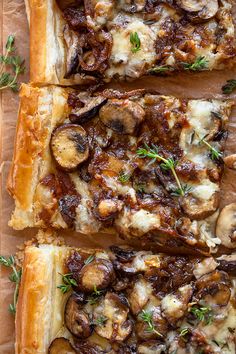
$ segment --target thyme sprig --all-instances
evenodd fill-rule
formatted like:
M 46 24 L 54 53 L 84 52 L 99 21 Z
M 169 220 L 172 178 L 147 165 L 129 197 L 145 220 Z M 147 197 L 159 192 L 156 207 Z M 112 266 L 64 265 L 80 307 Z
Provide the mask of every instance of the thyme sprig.
M 15 92 L 18 90 L 18 86 L 17 79 L 20 74 L 24 72 L 25 68 L 24 65 L 24 61 L 21 57 L 17 55 L 13 55 L 15 51 L 16 50 L 14 45 L 15 41 L 15 37 L 13 35 L 9 35 L 7 41 L 5 48 L 6 48 L 5 54 L 0 56 L 0 90 L 3 90 L 8 88 L 13 89 L 11 90 Z M 6 71 L 6 66 L 10 66 L 13 72 L 13 74 L 10 72 Z
M 95 256 L 93 255 L 91 255 L 89 256 L 88 257 L 84 262 L 84 265 L 88 265 L 89 264 L 94 260 Z
M 118 181 L 122 183 L 123 184 L 127 183 L 129 180 L 131 176 L 130 174 L 123 172 L 121 172 L 118 177 Z
M 185 195 L 185 193 L 183 188 L 175 170 L 177 163 L 173 158 L 169 158 L 167 159 L 160 155 L 158 147 L 156 145 L 152 144 L 152 148 L 151 148 L 146 144 L 145 143 L 145 148 L 139 148 L 136 153 L 141 158 L 145 158 L 147 157 L 152 159 L 151 163 L 157 161 L 155 160 L 163 161 L 160 165 L 163 170 L 166 171 L 170 170 L 172 173 L 176 181 L 178 188 L 180 197 Z
M 160 66 L 156 66 L 148 70 L 149 73 L 151 74 L 155 74 L 164 73 L 169 71 L 173 71 L 174 69 L 173 67 L 166 65 L 162 65 Z
M 183 62 L 182 64 L 184 69 L 186 70 L 195 71 L 199 71 L 207 68 L 209 62 L 204 56 L 200 56 L 196 58 L 196 60 L 192 63 L 187 63 Z
M 15 262 L 15 260 L 13 256 L 8 257 L 10 258 L 3 257 L 5 256 L 0 256 L 0 264 L 6 267 L 11 268 L 13 272 L 10 274 L 9 279 L 11 281 L 15 283 L 16 284 L 15 287 L 13 298 L 13 303 L 9 305 L 9 311 L 14 314 L 16 313 L 16 306 L 19 292 L 19 288 L 22 272 L 22 271 L 20 268 L 18 271 Z
M 187 327 L 185 327 L 181 329 L 179 335 L 181 337 L 183 337 L 187 335 L 190 331 L 191 330 Z
M 140 319 L 147 324 L 147 331 L 149 332 L 153 332 L 157 334 L 158 336 L 163 337 L 163 335 L 155 329 L 153 321 L 153 313 L 151 311 L 147 311 L 143 310 L 142 311 L 139 315 Z
M 208 148 L 210 152 L 210 156 L 212 160 L 217 160 L 221 159 L 223 155 L 222 152 L 221 152 L 217 149 L 213 147 L 210 143 L 209 143 L 204 139 L 206 138 L 208 134 L 201 138 L 197 132 L 195 132 L 198 137 L 200 140 L 199 139 L 199 144 L 205 144 Z
M 94 289 L 90 296 L 89 297 L 87 301 L 90 305 L 92 305 L 96 304 L 100 297 L 102 296 L 103 292 L 102 290 L 98 290 L 96 286 L 97 285 L 94 285 Z
M 208 306 L 203 307 L 205 306 L 197 307 L 199 306 L 194 306 L 190 308 L 189 312 L 193 314 L 196 318 L 198 321 L 202 321 L 203 322 L 207 325 L 211 324 L 213 319 L 213 316 L 212 309 Z
M 68 273 L 66 274 L 61 274 L 62 278 L 63 284 L 62 284 L 56 287 L 59 288 L 62 292 L 64 294 L 68 292 L 68 291 L 72 289 L 73 286 L 79 286 L 74 278 L 73 280 L 72 273 Z
M 104 325 L 106 322 L 108 318 L 105 316 L 102 315 L 98 317 L 93 321 L 93 325 L 100 326 L 104 326 Z
M 233 92 L 236 88 L 236 80 L 234 79 L 230 79 L 232 80 L 227 80 L 227 83 L 223 86 L 222 87 L 222 92 L 225 94 L 229 94 Z
M 131 49 L 132 53 L 134 53 L 138 52 L 141 48 L 141 42 L 137 32 L 133 32 L 135 33 L 130 33 L 130 42 L 132 45 Z

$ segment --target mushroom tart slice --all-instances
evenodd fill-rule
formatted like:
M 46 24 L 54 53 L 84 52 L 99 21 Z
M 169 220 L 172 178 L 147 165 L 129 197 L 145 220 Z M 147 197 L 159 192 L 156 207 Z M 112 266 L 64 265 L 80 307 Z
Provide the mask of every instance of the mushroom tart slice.
M 234 354 L 236 350 L 235 336 L 236 324 L 235 289 L 236 291 L 235 257 L 227 256 L 203 258 L 184 255 L 174 255 L 129 249 L 124 246 L 107 249 L 91 249 L 49 245 L 26 247 L 22 276 L 23 286 L 20 287 L 16 317 L 16 354 L 22 354 L 22 347 L 26 353 L 33 353 L 36 345 L 39 353 L 80 354 L 129 354 L 140 353 L 161 354 L 180 349 L 184 353 L 195 353 L 196 346 L 208 353 Z M 126 264 L 132 261 L 138 272 L 126 274 L 126 286 L 117 286 L 125 277 L 115 266 L 118 259 Z M 85 269 L 89 270 L 88 266 L 92 266 L 83 285 L 85 291 L 81 292 L 80 277 L 84 278 Z M 93 292 L 88 282 L 89 277 L 94 285 Z M 226 342 L 230 351 L 223 351 Z M 97 282 L 94 272 L 98 274 Z M 104 281 L 104 266 L 106 276 Z M 45 313 L 46 321 L 42 318 Z M 101 269 L 97 268 L 100 263 Z
M 78 166 L 88 158 L 89 154 L 89 149 L 87 140 L 87 136 L 85 130 L 81 126 L 73 124 L 65 124 L 58 127 L 53 131 L 51 139 L 51 150 L 54 157 L 59 167 L 66 171 L 71 171 L 75 170 Z

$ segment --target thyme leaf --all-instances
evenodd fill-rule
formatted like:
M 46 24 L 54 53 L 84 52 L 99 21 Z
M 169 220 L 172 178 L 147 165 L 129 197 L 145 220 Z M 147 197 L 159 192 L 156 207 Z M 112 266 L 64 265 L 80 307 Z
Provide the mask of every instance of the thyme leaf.
M 200 56 L 196 58 L 196 60 L 192 63 L 182 63 L 184 69 L 186 70 L 195 71 L 199 71 L 207 68 L 208 64 L 208 60 L 203 56 Z
M 95 258 L 94 255 L 90 255 L 84 262 L 85 266 L 86 265 L 92 262 L 94 259 Z
M 78 285 L 75 279 L 72 278 L 72 273 L 69 273 L 65 274 L 61 274 L 62 278 L 63 284 L 62 284 L 56 287 L 59 288 L 62 292 L 64 294 L 68 292 L 68 291 L 72 289 L 73 286 L 78 286 Z
M 168 71 L 173 71 L 173 68 L 171 66 L 165 65 L 167 66 L 161 65 L 163 66 L 156 66 L 148 70 L 149 73 L 154 74 L 164 73 Z
M 108 318 L 105 316 L 102 315 L 100 316 L 93 321 L 93 324 L 97 326 L 104 326 L 104 325 L 106 322 Z
M 204 139 L 208 136 L 207 135 L 201 138 L 200 138 L 199 134 L 195 132 L 199 138 L 200 139 L 199 144 L 205 144 L 208 148 L 210 152 L 210 156 L 212 160 L 218 160 L 222 158 L 223 154 L 219 150 L 215 148 Z
M 227 83 L 223 86 L 222 87 L 222 92 L 225 94 L 229 94 L 233 92 L 236 88 L 236 80 L 234 79 L 230 79 L 232 80 L 227 80 Z
M 133 32 L 135 33 L 130 33 L 130 43 L 132 44 L 132 48 L 131 49 L 132 53 L 134 53 L 138 52 L 141 48 L 141 42 L 137 32 Z
M 206 306 L 205 307 L 201 306 L 203 307 L 192 306 L 194 307 L 191 307 L 190 311 L 196 318 L 198 320 L 203 322 L 207 325 L 212 323 L 213 317 L 212 310 L 211 308 Z
M 118 177 L 118 180 L 123 184 L 127 183 L 129 180 L 131 176 L 131 175 L 127 173 L 121 172 Z

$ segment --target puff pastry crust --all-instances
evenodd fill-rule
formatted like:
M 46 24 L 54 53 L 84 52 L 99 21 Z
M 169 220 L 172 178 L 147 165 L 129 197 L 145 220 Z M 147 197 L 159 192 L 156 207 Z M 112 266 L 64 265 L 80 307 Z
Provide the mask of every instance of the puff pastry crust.
M 114 230 L 129 242 L 138 240 L 150 245 L 180 248 L 184 245 L 188 250 L 201 249 L 205 251 L 216 249 L 221 240 L 215 236 L 214 228 L 218 214 L 219 198 L 219 185 L 222 169 L 221 159 L 225 132 L 225 128 L 233 102 L 225 100 L 181 100 L 171 97 L 147 93 L 142 90 L 126 93 L 110 90 L 91 96 L 86 92 L 52 86 L 40 88 L 23 85 L 20 94 L 21 100 L 13 161 L 8 182 L 8 189 L 15 200 L 15 207 L 9 225 L 16 229 L 35 227 L 73 228 L 77 231 L 86 234 Z M 159 148 L 162 156 L 171 158 L 182 185 L 182 190 L 178 189 L 177 181 L 170 172 L 157 163 L 150 164 L 150 157 L 145 159 L 137 155 L 148 147 L 155 154 Z
M 71 353 L 115 353 L 119 352 L 132 353 L 155 353 L 164 352 L 169 354 L 178 349 L 194 352 L 199 349 L 217 353 L 235 354 L 235 320 L 236 312 L 234 304 L 235 284 L 233 274 L 235 270 L 235 256 L 222 256 L 216 259 L 210 257 L 203 260 L 186 256 L 180 257 L 170 256 L 143 251 L 139 252 L 126 248 L 111 247 L 110 251 L 81 249 L 48 245 L 42 245 L 38 247 L 33 246 L 26 248 L 23 270 L 23 276 L 20 288 L 16 318 L 16 354 L 47 354 L 50 347 L 56 338 L 64 338 L 72 343 Z M 61 274 L 69 273 L 78 284 L 64 294 L 58 287 L 63 283 Z M 81 330 L 79 325 L 73 327 L 73 321 L 81 321 L 81 315 L 83 319 L 83 332 L 75 332 Z M 149 327 L 143 314 L 149 315 Z M 74 302 L 73 312 L 70 312 L 70 305 Z M 96 283 L 96 296 L 93 288 Z M 51 352 L 61 353 L 59 349 Z M 202 317 L 198 314 L 202 311 Z M 89 332 L 87 326 L 91 326 Z
M 145 1 L 122 1 L 104 0 L 79 3 L 77 13 L 75 14 L 74 5 L 64 17 L 55 0 L 30 0 L 26 2 L 30 15 L 30 72 L 31 82 L 38 85 L 47 84 L 53 84 L 70 85 L 113 80 L 136 79 L 146 74 L 169 73 L 176 70 L 207 70 L 229 68 L 234 65 L 236 48 L 234 34 L 234 27 L 232 15 L 232 0 L 213 1 L 206 6 L 204 0 L 201 6 L 197 1 L 188 5 L 183 1 L 175 1 L 171 3 L 145 4 Z M 132 45 L 132 36 L 136 33 L 137 38 Z M 137 50 L 131 46 L 138 45 Z M 68 19 L 68 24 L 64 19 Z M 94 69 L 90 68 L 94 65 Z

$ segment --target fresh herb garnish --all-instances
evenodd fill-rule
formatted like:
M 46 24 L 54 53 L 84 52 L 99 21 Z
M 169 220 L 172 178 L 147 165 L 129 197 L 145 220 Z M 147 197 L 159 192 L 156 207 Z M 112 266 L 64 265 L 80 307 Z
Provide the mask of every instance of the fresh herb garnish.
M 207 68 L 208 62 L 208 61 L 204 56 L 200 56 L 196 58 L 196 60 L 192 63 L 182 63 L 183 66 L 185 70 L 195 71 L 199 71 L 204 69 Z
M 61 273 L 62 277 L 63 284 L 62 284 L 56 287 L 59 288 L 62 292 L 64 294 L 68 292 L 68 291 L 72 289 L 72 286 L 78 286 L 78 285 L 75 279 L 73 279 L 72 274 L 73 273 L 70 273 L 66 274 L 62 275 Z
M 7 40 L 6 47 L 5 45 L 6 50 L 5 55 L 1 55 L 0 58 L 0 90 L 3 90 L 8 88 L 12 89 L 15 93 L 18 89 L 18 85 L 17 80 L 19 74 L 23 73 L 25 69 L 24 64 L 24 60 L 22 60 L 20 56 L 14 55 L 12 54 L 15 52 L 14 41 L 15 43 L 15 38 L 13 35 L 9 35 Z M 13 74 L 7 71 L 6 70 L 6 66 L 10 66 L 13 72 Z
M 139 315 L 140 319 L 146 323 L 148 327 L 147 326 L 147 331 L 149 332 L 153 332 L 157 334 L 159 336 L 163 337 L 163 335 L 156 330 L 154 326 L 153 319 L 153 313 L 148 311 L 142 310 L 142 311 Z
M 196 133 L 200 140 L 199 143 L 200 144 L 202 143 L 206 145 L 210 151 L 210 156 L 212 160 L 218 160 L 222 158 L 223 154 L 218 150 L 208 143 L 205 139 L 207 136 L 207 135 L 201 138 L 200 137 L 198 134 L 199 133 Z
M 132 48 L 131 49 L 132 53 L 134 53 L 138 52 L 141 48 L 141 42 L 137 32 L 133 32 L 135 33 L 130 33 L 130 43 L 132 44 Z
M 182 189 L 184 191 L 184 195 L 187 195 L 192 189 L 192 187 L 186 184 L 184 185 L 182 185 Z M 171 191 L 171 195 L 177 197 L 178 197 L 182 195 L 182 191 L 181 192 L 180 188 L 178 188 L 176 189 Z
M 134 185 L 134 189 L 138 192 L 141 193 L 145 193 L 145 186 L 147 186 L 143 183 L 138 183 Z
M 175 165 L 176 167 L 177 163 L 174 159 L 170 158 L 167 159 L 161 156 L 158 151 L 159 150 L 157 146 L 153 144 L 151 149 L 147 144 L 145 144 L 145 148 L 140 148 L 137 150 L 137 154 L 140 158 L 144 158 L 147 157 L 152 159 L 151 163 L 157 161 L 155 160 L 163 161 L 160 165 L 163 170 L 166 171 L 170 170 L 172 173 L 176 181 L 178 188 L 180 192 L 180 196 L 184 196 L 185 194 L 182 186 L 175 170 Z
M 229 94 L 233 92 L 236 88 L 236 80 L 234 79 L 230 79 L 232 80 L 227 80 L 227 82 L 222 88 L 222 92 L 225 94 Z
M 156 74 L 160 73 L 164 73 L 168 71 L 173 71 L 173 68 L 171 66 L 167 66 L 166 64 L 166 66 L 162 65 L 163 66 L 156 66 L 148 70 L 149 73 L 156 73 Z
M 104 326 L 105 322 L 107 321 L 107 317 L 102 315 L 100 316 L 93 321 L 93 324 L 97 326 Z
M 7 259 L 6 257 L 2 256 L 0 256 L 0 264 L 4 266 L 12 269 L 14 271 L 10 274 L 9 279 L 9 280 L 15 283 L 15 289 L 13 299 L 13 303 L 9 305 L 9 311 L 14 314 L 16 313 L 16 306 L 18 297 L 20 281 L 21 279 L 22 271 L 21 269 L 17 270 L 14 257 L 12 256 L 11 256 Z
M 90 255 L 84 262 L 85 266 L 86 265 L 90 263 L 94 260 L 94 255 Z
M 90 296 L 89 297 L 87 301 L 90 305 L 94 305 L 96 302 L 97 304 L 97 302 L 101 296 L 102 296 L 103 292 L 102 290 L 98 290 L 96 286 L 97 285 L 94 285 L 94 289 Z
M 118 179 L 122 184 L 124 184 L 128 182 L 131 176 L 130 174 L 122 172 L 122 173 L 119 174 Z
M 183 337 L 190 332 L 189 328 L 187 327 L 183 328 L 180 330 L 179 336 L 182 337 Z
M 213 317 L 212 310 L 211 308 L 206 306 L 204 308 L 203 306 L 201 307 L 193 306 L 189 311 L 200 321 L 202 321 L 207 325 L 212 323 Z

